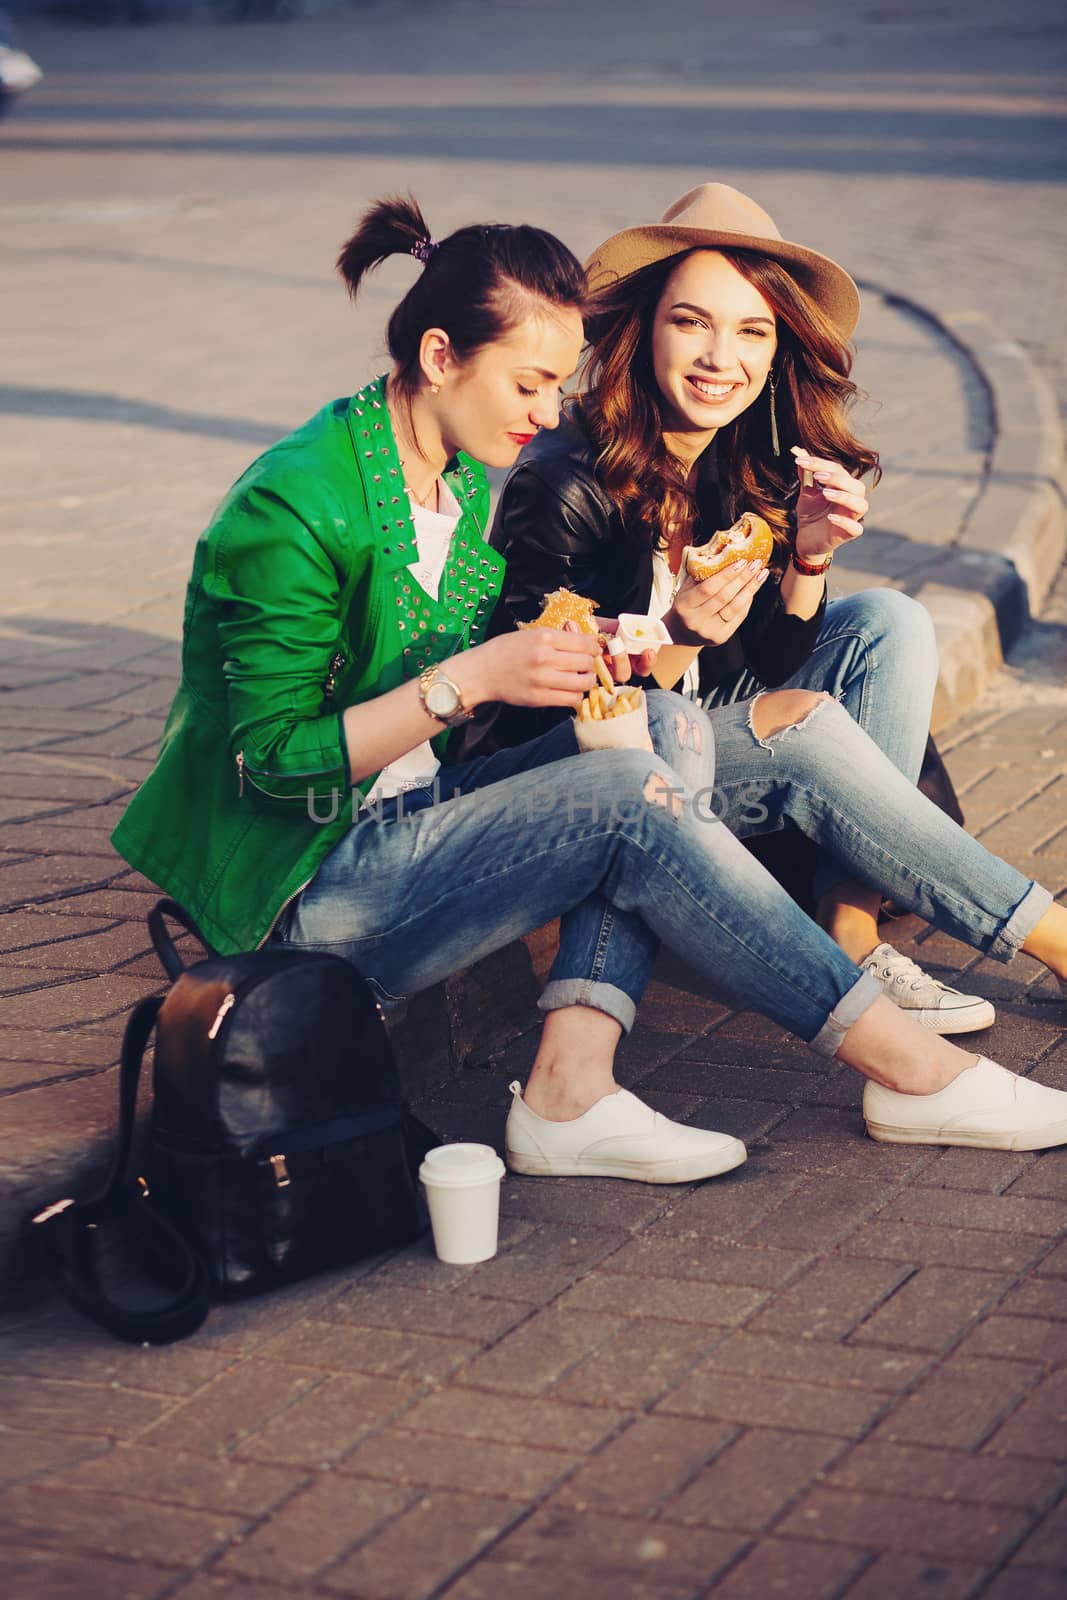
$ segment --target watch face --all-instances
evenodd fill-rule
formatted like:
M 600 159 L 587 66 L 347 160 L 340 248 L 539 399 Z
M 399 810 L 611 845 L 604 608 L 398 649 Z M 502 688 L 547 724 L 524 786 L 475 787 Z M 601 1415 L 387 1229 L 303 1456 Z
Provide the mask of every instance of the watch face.
M 438 679 L 426 690 L 425 703 L 429 711 L 435 716 L 445 718 L 453 716 L 460 706 L 460 696 L 455 686 L 447 680 Z

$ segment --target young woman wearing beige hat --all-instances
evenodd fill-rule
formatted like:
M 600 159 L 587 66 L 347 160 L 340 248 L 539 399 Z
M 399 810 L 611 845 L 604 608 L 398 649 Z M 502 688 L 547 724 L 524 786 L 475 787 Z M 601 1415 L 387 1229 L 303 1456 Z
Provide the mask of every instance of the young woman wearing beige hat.
M 802 722 L 824 692 L 835 696 L 910 782 L 919 779 L 938 667 L 932 625 L 923 606 L 892 589 L 871 590 L 826 604 L 826 574 L 837 548 L 861 535 L 868 503 L 862 479 L 879 476 L 878 455 L 853 437 L 845 412 L 855 394 L 848 343 L 859 317 L 859 295 L 851 276 L 826 256 L 783 239 L 771 218 L 752 199 L 723 184 L 707 182 L 680 198 L 657 224 L 628 229 L 601 244 L 587 265 L 594 292 L 580 398 L 557 433 L 530 445 L 503 491 L 491 541 L 508 559 L 498 630 L 536 614 L 543 594 L 563 584 L 593 598 L 603 616 L 650 611 L 663 617 L 679 650 L 669 652 L 682 689 L 714 713 L 717 794 L 726 825 L 743 838 L 780 829 L 788 818 L 765 801 L 762 771 L 775 734 Z M 794 833 L 796 861 L 806 860 L 819 923 L 898 1001 L 937 1033 L 965 1033 L 990 1026 L 993 1005 L 942 985 L 877 937 L 880 888 L 857 880 L 825 850 L 817 853 Z M 769 570 L 738 564 L 699 584 L 683 576 L 683 547 L 704 542 L 747 509 L 769 522 L 777 545 Z M 553 712 L 506 708 L 484 715 L 466 750 L 521 742 L 552 724 Z

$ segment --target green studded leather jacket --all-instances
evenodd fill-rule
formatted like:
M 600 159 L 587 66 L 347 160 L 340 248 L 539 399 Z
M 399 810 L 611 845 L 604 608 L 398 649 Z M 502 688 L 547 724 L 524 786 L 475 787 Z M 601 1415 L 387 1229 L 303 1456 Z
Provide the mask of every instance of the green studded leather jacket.
M 426 595 L 407 569 L 417 557 L 417 543 L 384 397 L 384 379 L 375 380 L 352 398 L 335 401 L 253 463 L 231 490 L 198 543 L 185 606 L 181 681 L 167 719 L 155 767 L 133 798 L 112 837 L 119 853 L 187 909 L 219 953 L 229 954 L 261 945 L 286 904 L 305 886 L 352 821 L 354 807 L 378 776 L 372 773 L 353 788 L 341 714 L 346 706 L 378 696 L 456 652 L 482 641 L 502 580 L 505 560 L 485 542 L 489 492 L 482 467 L 460 454 L 445 477 L 462 508 L 437 601 Z M 442 756 L 448 729 L 431 741 Z

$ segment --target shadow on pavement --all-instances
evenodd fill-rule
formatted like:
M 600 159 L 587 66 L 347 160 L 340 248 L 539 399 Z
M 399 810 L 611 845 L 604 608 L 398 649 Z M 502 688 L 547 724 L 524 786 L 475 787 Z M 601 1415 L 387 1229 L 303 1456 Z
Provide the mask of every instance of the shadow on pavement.
M 58 388 L 37 388 L 26 385 L 0 385 L 0 414 L 84 420 L 133 425 L 167 431 L 246 441 L 266 446 L 274 443 L 290 430 L 284 425 L 274 425 L 185 411 L 105 393 Z

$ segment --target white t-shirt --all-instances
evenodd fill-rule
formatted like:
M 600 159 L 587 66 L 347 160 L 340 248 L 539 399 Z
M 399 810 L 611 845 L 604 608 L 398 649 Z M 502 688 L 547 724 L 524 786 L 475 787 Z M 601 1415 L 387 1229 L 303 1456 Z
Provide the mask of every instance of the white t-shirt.
M 671 572 L 665 552 L 660 549 L 653 549 L 653 575 L 652 590 L 649 603 L 649 615 L 661 619 L 670 610 L 683 580 L 684 572 L 676 575 Z M 696 699 L 699 695 L 699 656 L 692 662 L 680 682 L 675 687 L 675 691 Z
M 407 568 L 428 595 L 437 600 L 452 535 L 461 516 L 461 507 L 443 480 L 439 484 L 438 511 L 421 507 L 412 497 L 411 514 L 416 536 L 418 556 Z M 383 769 L 363 803 L 391 797 L 404 790 L 430 785 L 440 765 L 428 740 Z

